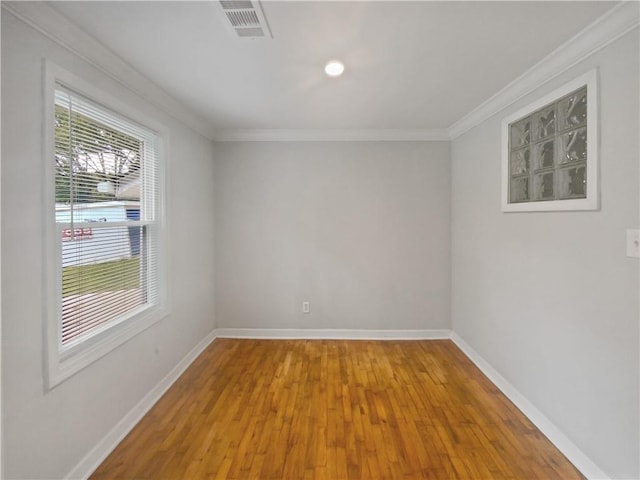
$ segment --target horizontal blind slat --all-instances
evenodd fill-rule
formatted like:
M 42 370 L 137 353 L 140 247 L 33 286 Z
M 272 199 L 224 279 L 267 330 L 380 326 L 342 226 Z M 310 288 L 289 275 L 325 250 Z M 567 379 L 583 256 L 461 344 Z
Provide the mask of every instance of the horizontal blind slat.
M 112 320 L 117 317 L 112 313 L 116 312 L 123 314 L 129 311 L 135 306 L 141 305 L 143 300 L 139 292 L 132 292 L 131 297 L 120 297 L 111 301 L 104 301 L 94 304 L 90 303 L 68 306 L 65 309 L 68 315 L 66 320 L 62 325 L 63 333 L 88 324 L 101 323 Z
M 156 216 L 159 201 L 157 149 L 158 139 L 154 132 L 59 85 L 55 93 L 55 111 L 56 219 L 61 236 L 62 284 L 60 339 L 62 345 L 73 343 L 119 321 L 142 307 L 157 304 L 159 296 Z M 126 201 L 120 200 L 119 194 L 126 195 Z

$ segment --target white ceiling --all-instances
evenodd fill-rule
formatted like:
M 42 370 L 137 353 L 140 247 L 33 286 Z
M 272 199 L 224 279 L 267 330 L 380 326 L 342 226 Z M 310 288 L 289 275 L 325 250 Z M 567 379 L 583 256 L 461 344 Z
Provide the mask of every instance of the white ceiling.
M 174 97 L 208 121 L 214 129 L 443 129 L 453 124 L 616 4 L 609 2 L 483 2 L 423 1 L 401 2 L 264 1 L 262 5 L 274 39 L 241 39 L 229 28 L 215 1 L 144 2 L 51 2 L 52 6 Z M 328 79 L 323 72 L 324 63 L 333 57 L 345 61 L 346 73 L 338 79 Z

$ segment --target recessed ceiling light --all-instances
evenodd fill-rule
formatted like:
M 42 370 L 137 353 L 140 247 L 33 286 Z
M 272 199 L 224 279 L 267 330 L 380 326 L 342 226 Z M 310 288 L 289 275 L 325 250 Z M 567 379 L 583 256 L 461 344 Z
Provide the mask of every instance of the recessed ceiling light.
M 332 60 L 326 64 L 325 68 L 325 72 L 328 76 L 333 77 L 338 77 L 343 73 L 345 68 L 342 62 L 336 60 Z

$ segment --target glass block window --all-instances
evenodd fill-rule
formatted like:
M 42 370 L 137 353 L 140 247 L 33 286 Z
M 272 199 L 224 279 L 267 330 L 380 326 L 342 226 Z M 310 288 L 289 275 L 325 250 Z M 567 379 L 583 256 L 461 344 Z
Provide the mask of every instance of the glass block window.
M 586 198 L 587 128 L 587 87 L 585 86 L 534 112 L 528 116 L 510 125 L 510 165 L 509 174 L 510 194 L 509 199 L 510 203 Z
M 596 116 L 597 103 L 596 86 L 597 73 L 594 69 L 503 120 L 503 211 L 586 210 L 599 209 Z

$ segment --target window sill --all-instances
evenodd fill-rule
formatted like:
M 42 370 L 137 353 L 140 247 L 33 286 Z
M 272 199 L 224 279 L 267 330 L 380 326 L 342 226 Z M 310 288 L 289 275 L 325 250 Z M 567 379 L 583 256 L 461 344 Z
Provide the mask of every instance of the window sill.
M 144 309 L 133 316 L 104 330 L 65 350 L 60 350 L 53 352 L 49 352 L 45 384 L 46 390 L 50 390 L 81 370 L 88 366 L 164 318 L 169 314 L 168 308 L 161 306 L 151 306 Z

